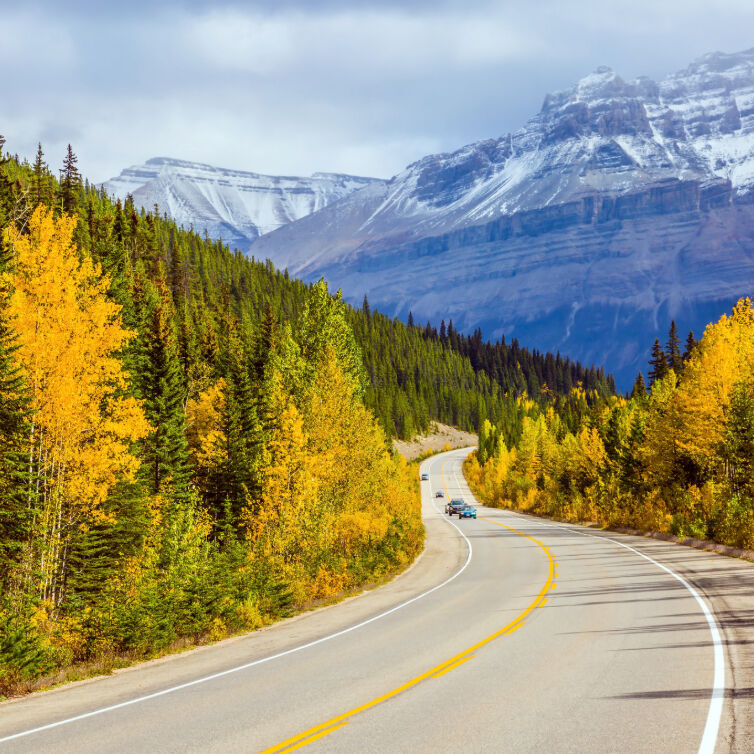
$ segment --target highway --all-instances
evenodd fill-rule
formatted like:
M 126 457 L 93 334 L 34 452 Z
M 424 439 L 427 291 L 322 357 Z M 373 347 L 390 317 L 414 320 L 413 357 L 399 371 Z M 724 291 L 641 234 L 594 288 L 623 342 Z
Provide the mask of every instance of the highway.
M 308 613 L 246 636 L 0 705 L 0 751 L 27 752 L 287 752 L 301 749 L 318 752 L 754 752 L 754 564 L 661 541 L 594 530 L 479 506 L 479 519 L 448 519 L 434 491 L 474 501 L 460 470 L 467 451 L 453 451 L 426 460 L 421 468 L 431 479 L 421 485 L 428 546 L 415 565 L 391 583 L 331 607 Z

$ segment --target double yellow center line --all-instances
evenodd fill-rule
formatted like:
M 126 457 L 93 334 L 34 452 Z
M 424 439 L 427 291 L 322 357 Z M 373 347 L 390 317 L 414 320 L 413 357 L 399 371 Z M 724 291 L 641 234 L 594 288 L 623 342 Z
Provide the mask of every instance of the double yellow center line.
M 525 619 L 535 608 L 543 606 L 547 601 L 546 595 L 553 586 L 556 564 L 549 549 L 538 540 L 511 527 L 491 519 L 481 518 L 485 522 L 502 527 L 536 543 L 547 555 L 549 562 L 549 568 L 547 580 L 537 596 L 522 613 L 499 630 L 460 653 L 377 698 L 264 750 L 259 754 L 281 754 L 301 748 L 347 725 L 351 717 L 370 709 L 431 678 L 437 678 L 453 670 L 471 659 L 475 651 L 503 635 L 513 633 L 524 625 Z M 441 473 L 446 494 L 448 494 L 442 464 Z

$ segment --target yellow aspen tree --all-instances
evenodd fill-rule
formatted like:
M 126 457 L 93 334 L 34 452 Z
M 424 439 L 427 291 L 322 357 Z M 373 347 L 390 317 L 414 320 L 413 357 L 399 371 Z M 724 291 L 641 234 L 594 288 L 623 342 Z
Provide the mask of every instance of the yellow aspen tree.
M 110 282 L 90 257 L 80 255 L 73 242 L 77 218 L 65 215 L 55 220 L 51 212 L 40 205 L 29 220 L 28 233 L 21 235 L 12 227 L 5 231 L 5 241 L 14 249 L 13 270 L 7 282 L 12 290 L 10 311 L 19 340 L 19 355 L 32 390 L 33 424 L 30 441 L 32 466 L 41 498 L 36 569 L 41 575 L 40 596 L 58 605 L 64 595 L 68 552 L 74 531 L 106 518 L 102 505 L 118 479 L 132 479 L 140 462 L 129 451 L 130 444 L 146 435 L 148 426 L 139 402 L 127 396 L 128 384 L 118 353 L 132 335 L 120 323 L 120 307 L 107 297 Z
M 271 562 L 280 574 L 290 579 L 301 578 L 301 564 L 310 557 L 315 546 L 316 528 L 314 516 L 317 499 L 317 483 L 314 462 L 307 450 L 302 416 L 282 387 L 279 375 L 274 375 L 267 385 L 271 395 L 266 396 L 273 414 L 267 447 L 267 459 L 262 471 L 261 500 L 252 500 L 241 517 L 250 537 L 257 547 L 257 555 Z
M 320 359 L 305 413 L 309 450 L 317 465 L 323 523 L 332 521 L 320 535 L 321 546 L 328 548 L 336 543 L 340 551 L 350 553 L 359 547 L 375 543 L 386 535 L 391 513 L 398 501 L 389 499 L 393 488 L 385 484 L 391 473 L 384 436 L 377 422 L 357 397 L 353 384 L 340 367 L 334 350 L 327 347 Z

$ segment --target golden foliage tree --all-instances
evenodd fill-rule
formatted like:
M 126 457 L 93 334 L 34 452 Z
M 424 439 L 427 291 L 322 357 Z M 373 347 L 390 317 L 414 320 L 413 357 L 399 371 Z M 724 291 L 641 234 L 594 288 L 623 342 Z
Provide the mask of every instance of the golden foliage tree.
M 13 290 L 10 309 L 19 338 L 19 354 L 32 391 L 33 418 L 30 441 L 33 484 L 40 497 L 40 536 L 33 549 L 38 562 L 29 565 L 41 575 L 40 595 L 57 606 L 64 595 L 70 541 L 76 530 L 101 521 L 105 516 L 103 504 L 118 478 L 132 479 L 140 462 L 129 452 L 130 444 L 146 435 L 148 427 L 140 405 L 134 398 L 126 397 L 127 378 L 117 355 L 132 334 L 120 324 L 120 307 L 108 298 L 109 281 L 87 255 L 80 255 L 72 242 L 77 218 L 64 215 L 56 220 L 50 211 L 40 206 L 29 219 L 28 233 L 21 235 L 12 227 L 5 231 L 5 240 L 14 250 L 14 271 L 8 281 Z

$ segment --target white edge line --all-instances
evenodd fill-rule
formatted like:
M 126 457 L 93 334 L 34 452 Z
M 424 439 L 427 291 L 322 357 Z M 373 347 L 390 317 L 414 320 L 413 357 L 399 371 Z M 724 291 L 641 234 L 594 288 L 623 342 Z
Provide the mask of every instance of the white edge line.
M 458 571 L 443 582 L 424 592 L 386 611 L 347 628 L 308 643 L 250 662 L 156 692 L 51 723 L 4 737 L 0 738 L 0 743 L 6 742 L 92 717 L 143 702 L 235 673 L 309 648 L 349 633 L 387 616 L 417 601 L 442 588 L 457 578 L 470 564 L 472 557 L 472 549 L 471 542 L 457 525 L 443 516 L 444 520 L 459 532 L 467 545 L 468 550 L 467 559 Z M 436 512 L 440 513 L 431 497 L 429 498 Z
M 629 550 L 650 562 L 670 575 L 682 584 L 692 595 L 700 607 L 706 619 L 712 639 L 714 662 L 713 685 L 707 717 L 701 742 L 698 750 L 698 754 L 714 754 L 723 708 L 725 693 L 725 662 L 723 646 L 718 625 L 715 616 L 705 601 L 694 587 L 674 571 L 633 547 L 612 538 L 583 531 L 578 525 L 568 527 L 536 521 L 537 525 L 552 528 L 556 528 L 601 540 L 607 541 Z M 511 514 L 529 518 L 516 512 L 507 510 Z

